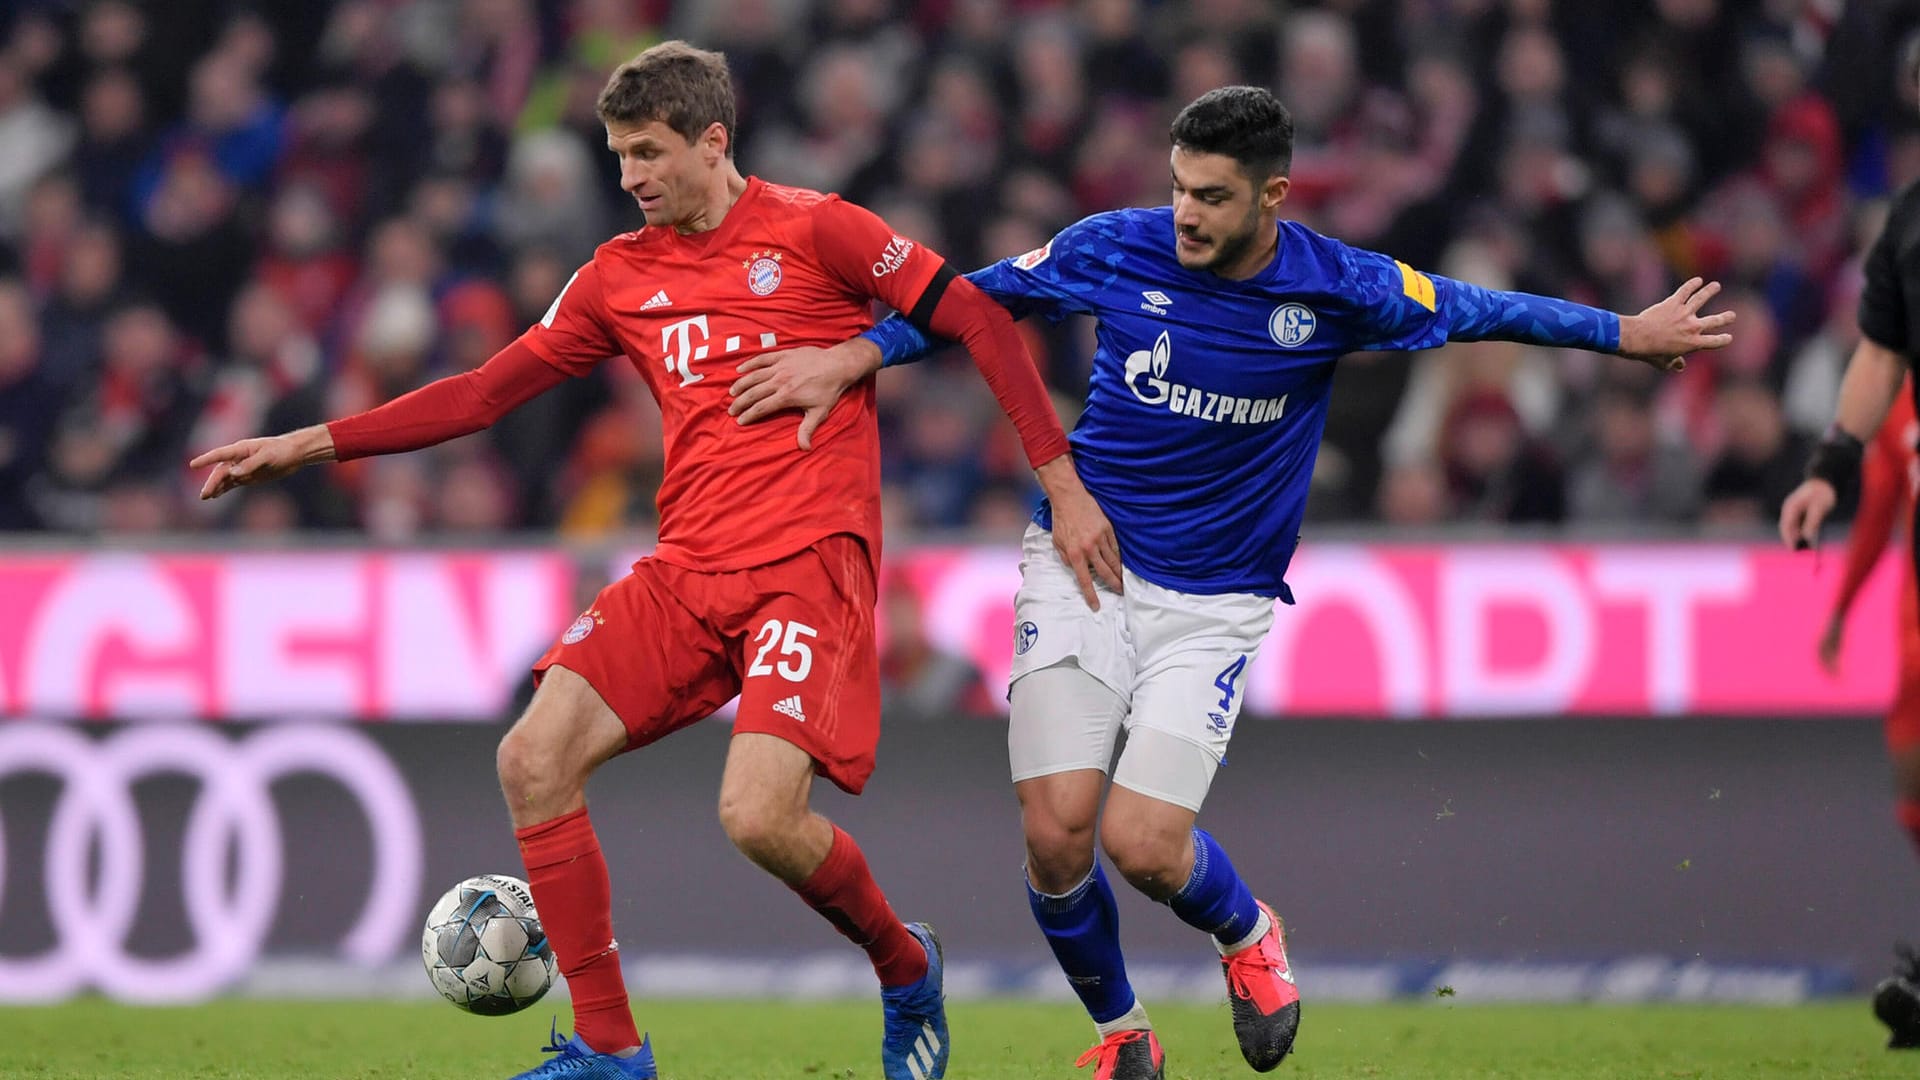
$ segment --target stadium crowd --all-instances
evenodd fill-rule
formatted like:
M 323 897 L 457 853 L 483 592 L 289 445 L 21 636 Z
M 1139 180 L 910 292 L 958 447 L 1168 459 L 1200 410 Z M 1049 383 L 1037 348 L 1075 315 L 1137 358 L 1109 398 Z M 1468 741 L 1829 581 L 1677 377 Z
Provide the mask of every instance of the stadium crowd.
M 249 4 L 216 0 L 16 0 L 0 18 L 0 529 L 117 534 L 233 528 L 261 534 L 354 527 L 387 542 L 442 532 L 552 527 L 585 538 L 651 524 L 660 453 L 658 412 L 632 370 L 615 363 L 524 408 L 491 431 L 423 453 L 312 471 L 216 504 L 197 504 L 188 451 L 354 411 L 484 359 L 539 317 L 598 241 L 639 223 L 593 112 L 595 95 L 613 65 L 668 35 L 725 50 L 739 83 L 742 171 L 849 195 L 966 268 L 1039 246 L 1058 227 L 1098 209 L 1167 200 L 1166 123 L 1180 105 L 1215 85 L 1249 81 L 1276 87 L 1298 125 L 1287 215 L 1348 241 L 1472 282 L 1637 311 L 1695 272 L 1725 281 L 1737 344 L 1666 380 L 1637 365 L 1503 344 L 1453 345 L 1418 363 L 1384 353 L 1344 361 L 1317 473 L 1313 520 L 1755 529 L 1770 522 L 1827 417 L 1853 340 L 1861 253 L 1880 228 L 1886 194 L 1920 177 L 1920 116 L 1902 58 L 1920 3 L 1825 0 L 1324 0 L 418 0 Z M 880 378 L 889 529 L 1014 531 L 1035 495 L 1015 438 L 964 357 L 945 357 Z M 1085 387 L 1090 327 L 1027 325 L 1029 341 L 1068 418 Z

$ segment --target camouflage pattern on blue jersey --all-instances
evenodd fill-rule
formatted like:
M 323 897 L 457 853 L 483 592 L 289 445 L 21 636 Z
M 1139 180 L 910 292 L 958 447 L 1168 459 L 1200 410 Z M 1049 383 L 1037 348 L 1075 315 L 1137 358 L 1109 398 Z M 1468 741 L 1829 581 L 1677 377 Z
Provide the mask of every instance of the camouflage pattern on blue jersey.
M 1426 274 L 1384 255 L 1346 245 L 1292 222 L 1280 222 L 1275 258 L 1246 280 L 1229 280 L 1178 264 L 1171 208 L 1099 213 L 1066 228 L 1044 247 L 973 272 L 968 278 L 1016 316 L 1094 314 L 1096 343 L 1086 406 L 1070 438 L 1080 474 L 1115 526 L 1126 568 L 1156 584 L 1188 594 L 1248 593 L 1292 599 L 1283 577 L 1296 546 L 1336 361 L 1351 351 L 1424 350 L 1452 340 L 1499 339 L 1610 351 L 1618 346 L 1619 322 L 1614 314 L 1565 301 L 1488 289 Z M 909 361 L 931 348 L 928 339 L 904 320 L 892 319 L 867 332 L 889 364 Z M 1044 505 L 1035 520 L 1050 524 Z

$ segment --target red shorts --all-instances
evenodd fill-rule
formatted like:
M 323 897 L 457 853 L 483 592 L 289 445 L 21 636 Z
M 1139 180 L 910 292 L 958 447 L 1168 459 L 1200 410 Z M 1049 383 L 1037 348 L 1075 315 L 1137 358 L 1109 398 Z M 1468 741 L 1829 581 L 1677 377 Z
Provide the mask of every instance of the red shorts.
M 1920 747 L 1920 590 L 1916 589 L 1915 572 L 1907 567 L 1903 576 L 1901 614 L 1901 637 L 1898 687 L 1894 704 L 1887 717 L 1885 728 L 1886 741 L 1890 751 L 1897 754 Z
M 837 533 L 775 563 L 736 571 L 700 572 L 648 557 L 598 595 L 594 604 L 534 666 L 535 679 L 556 664 L 582 676 L 620 717 L 628 732 L 628 749 L 637 748 L 710 716 L 736 694 L 740 696 L 734 731 L 772 734 L 808 752 L 818 773 L 857 795 L 873 771 L 879 732 L 880 698 L 875 627 L 875 575 L 866 547 L 854 536 Z

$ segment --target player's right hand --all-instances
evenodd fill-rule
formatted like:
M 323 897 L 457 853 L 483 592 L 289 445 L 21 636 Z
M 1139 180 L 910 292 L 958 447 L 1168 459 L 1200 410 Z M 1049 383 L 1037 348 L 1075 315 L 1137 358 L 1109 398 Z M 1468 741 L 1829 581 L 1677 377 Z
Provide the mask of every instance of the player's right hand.
M 1723 332 L 1735 322 L 1736 312 L 1726 310 L 1702 316 L 1700 308 L 1721 291 L 1720 283 L 1694 277 L 1681 285 L 1673 294 L 1637 314 L 1620 317 L 1619 355 L 1647 363 L 1665 372 L 1674 373 L 1684 370 L 1686 355 L 1693 352 L 1720 349 L 1732 344 L 1732 334 Z
M 740 375 L 728 389 L 734 399 L 728 410 L 743 425 L 754 423 L 786 410 L 803 411 L 797 445 L 810 451 L 812 436 L 846 390 L 877 369 L 877 348 L 871 358 L 856 346 L 865 340 L 857 338 L 826 349 L 808 346 L 763 353 L 750 358 L 736 368 Z
M 1829 482 L 1817 478 L 1809 478 L 1801 483 L 1788 497 L 1783 504 L 1779 520 L 1779 534 L 1783 542 L 1792 550 L 1805 550 L 1818 546 L 1821 527 L 1837 503 L 1837 493 Z
M 1845 623 L 1843 618 L 1837 614 L 1831 617 L 1824 630 L 1817 646 L 1817 654 L 1820 665 L 1829 676 L 1837 678 L 1840 673 L 1840 655 L 1843 647 Z
M 310 429 L 276 436 L 245 439 L 202 453 L 190 462 L 190 467 L 196 470 L 212 465 L 212 470 L 199 493 L 202 500 L 214 499 L 236 488 L 281 478 L 297 470 L 309 460 Z M 331 450 L 331 437 L 326 436 L 327 449 Z

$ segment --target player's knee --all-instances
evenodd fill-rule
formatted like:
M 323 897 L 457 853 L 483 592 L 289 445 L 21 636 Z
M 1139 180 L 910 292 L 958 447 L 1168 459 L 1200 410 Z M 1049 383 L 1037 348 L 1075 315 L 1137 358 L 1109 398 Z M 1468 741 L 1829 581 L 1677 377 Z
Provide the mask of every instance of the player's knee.
M 1092 822 L 1068 822 L 1054 816 L 1029 812 L 1023 814 L 1029 880 L 1041 893 L 1062 894 L 1076 886 L 1091 870 L 1094 857 L 1094 831 Z
M 756 863 L 763 863 L 781 853 L 799 824 L 798 817 L 777 800 L 769 799 L 756 792 L 723 788 L 719 806 L 719 819 L 725 833 L 738 850 Z
M 546 801 L 547 789 L 551 781 L 551 771 L 542 769 L 541 754 L 534 741 L 517 726 L 502 737 L 496 752 L 496 769 L 503 793 L 511 807 L 534 806 Z
M 1191 871 L 1191 832 L 1183 830 L 1177 833 L 1138 827 L 1114 827 L 1116 823 L 1110 821 L 1102 836 L 1104 850 L 1122 876 L 1139 891 L 1157 900 L 1162 900 L 1178 891 Z
M 527 815 L 537 820 L 543 814 L 550 816 L 564 811 L 566 805 L 578 797 L 584 785 L 584 778 L 562 750 L 537 736 L 521 725 L 517 725 L 502 738 L 496 753 L 496 767 L 501 788 L 516 819 Z

